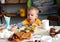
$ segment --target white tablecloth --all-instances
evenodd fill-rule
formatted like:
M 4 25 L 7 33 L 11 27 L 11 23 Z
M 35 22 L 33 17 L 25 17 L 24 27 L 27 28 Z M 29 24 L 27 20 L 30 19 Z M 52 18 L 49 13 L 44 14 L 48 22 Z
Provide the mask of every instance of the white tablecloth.
M 29 39 L 26 40 L 26 39 L 22 41 L 25 42 L 30 41 L 41 40 L 42 37 L 45 36 L 49 36 L 49 31 L 47 31 L 43 29 L 39 29 L 41 28 L 37 29 L 37 31 L 34 31 L 36 32 L 32 34 L 31 39 L 27 40 Z M 54 40 L 52 41 L 50 42 L 60 42 L 60 38 L 55 38 L 51 40 Z M 8 42 L 7 39 L 1 39 L 0 37 L 0 42 Z M 55 30 L 56 29 L 60 29 L 60 26 L 54 26 Z M 53 27 L 53 26 L 49 26 L 52 27 Z M 47 42 L 48 42 L 48 40 L 46 41 Z M 45 42 L 45 41 L 41 41 L 44 42 Z M 11 40 L 10 42 L 12 42 Z

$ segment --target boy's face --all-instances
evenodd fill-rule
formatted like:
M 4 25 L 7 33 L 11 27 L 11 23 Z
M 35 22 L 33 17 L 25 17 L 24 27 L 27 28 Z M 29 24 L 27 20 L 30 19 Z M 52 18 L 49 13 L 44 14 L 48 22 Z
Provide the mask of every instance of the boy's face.
M 33 9 L 33 10 L 28 11 L 27 17 L 28 21 L 32 23 L 32 21 L 33 23 L 38 16 L 36 10 Z

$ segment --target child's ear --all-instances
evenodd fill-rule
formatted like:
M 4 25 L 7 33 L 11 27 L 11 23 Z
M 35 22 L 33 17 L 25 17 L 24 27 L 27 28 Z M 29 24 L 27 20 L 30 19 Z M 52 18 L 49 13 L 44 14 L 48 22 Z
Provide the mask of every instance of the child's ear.
M 38 15 L 36 15 L 36 18 L 38 18 Z

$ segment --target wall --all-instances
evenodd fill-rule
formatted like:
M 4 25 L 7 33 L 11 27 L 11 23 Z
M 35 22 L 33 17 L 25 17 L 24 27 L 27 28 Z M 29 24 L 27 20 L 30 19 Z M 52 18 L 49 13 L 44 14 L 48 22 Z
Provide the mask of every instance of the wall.
M 4 11 L 8 13 L 15 13 L 18 12 L 18 10 L 20 7 L 25 7 L 26 8 L 26 5 L 20 4 L 18 5 L 17 3 L 16 5 L 10 5 L 10 4 L 9 5 L 2 5 Z M 17 19 L 19 21 L 20 21 L 19 18 L 16 17 L 13 18 L 12 19 L 13 22 L 12 22 L 14 24 L 14 23 L 17 23 L 15 21 L 17 21 L 15 19 Z M 39 16 L 39 17 L 42 20 L 42 19 L 46 19 L 47 18 L 47 16 Z M 3 18 L 3 22 L 6 23 L 4 22 L 4 18 Z M 21 19 L 21 18 L 20 18 Z M 15 20 L 15 21 L 14 20 Z
M 9 4 L 5 5 L 7 4 L 3 5 L 5 4 L 1 5 L 2 6 L 4 11 L 8 13 L 16 13 L 19 9 L 19 8 L 23 7 L 26 8 L 26 4 Z
M 24 20 L 26 18 L 15 17 L 11 17 L 11 23 L 9 24 L 16 24 Z M 47 19 L 47 16 L 39 16 L 39 18 L 40 20 Z M 50 21 L 50 25 L 56 25 L 58 24 L 54 21 Z M 2 22 L 5 23 L 5 21 L 4 16 L 2 19 L 4 20 Z M 1 20 L 0 22 L 1 23 Z
M 7 5 L 1 5 L 3 6 L 3 10 L 8 13 L 13 12 L 11 13 L 16 13 L 20 7 L 26 7 L 26 5 L 22 4 L 17 5 L 19 4 L 13 5 L 9 5 L 11 4 Z M 13 18 L 11 18 L 11 24 L 15 24 L 22 21 L 24 19 L 15 17 Z M 40 20 L 47 19 L 47 15 L 41 15 L 39 16 Z M 57 23 L 53 21 L 52 23 L 51 21 L 51 25 L 57 25 Z M 3 23 L 5 23 L 4 17 L 3 19 Z M 1 24 L 1 20 L 0 22 Z M 53 24 L 54 23 L 56 24 Z

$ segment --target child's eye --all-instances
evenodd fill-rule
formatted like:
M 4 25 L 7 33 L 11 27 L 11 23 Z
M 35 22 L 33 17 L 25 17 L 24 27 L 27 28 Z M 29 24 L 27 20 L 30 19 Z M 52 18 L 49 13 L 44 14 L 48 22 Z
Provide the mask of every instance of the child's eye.
M 33 16 L 32 14 L 31 16 Z

